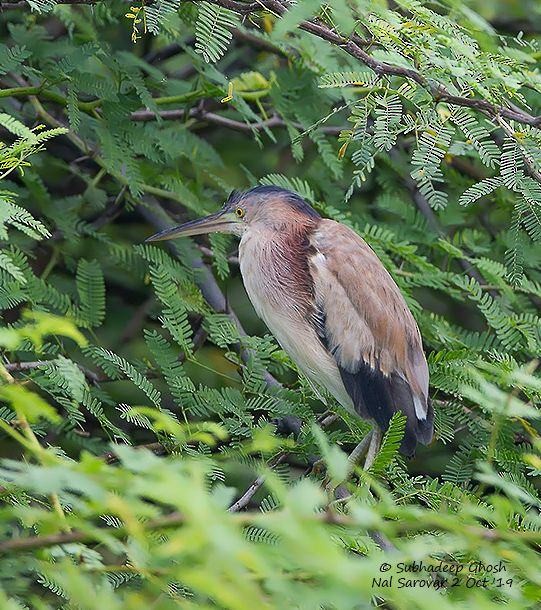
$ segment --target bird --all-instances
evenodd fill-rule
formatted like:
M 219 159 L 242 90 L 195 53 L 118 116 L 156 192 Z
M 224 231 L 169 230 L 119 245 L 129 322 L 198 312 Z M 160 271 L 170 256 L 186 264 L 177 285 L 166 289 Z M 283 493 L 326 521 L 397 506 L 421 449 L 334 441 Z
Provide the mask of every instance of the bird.
M 397 411 L 404 413 L 407 421 L 399 450 L 406 456 L 413 456 L 418 442 L 429 445 L 433 437 L 434 414 L 429 395 L 429 371 L 418 326 L 397 285 L 375 253 L 362 237 L 345 224 L 323 217 L 300 195 L 279 186 L 265 184 L 243 192 L 233 191 L 219 211 L 152 235 L 146 241 L 158 241 L 218 232 L 231 233 L 240 238 L 238 256 L 241 275 L 246 292 L 257 314 L 264 322 L 283 349 L 315 388 L 324 387 L 346 410 L 372 423 L 368 449 L 371 463 L 381 444 L 382 434 L 388 429 L 390 420 Z

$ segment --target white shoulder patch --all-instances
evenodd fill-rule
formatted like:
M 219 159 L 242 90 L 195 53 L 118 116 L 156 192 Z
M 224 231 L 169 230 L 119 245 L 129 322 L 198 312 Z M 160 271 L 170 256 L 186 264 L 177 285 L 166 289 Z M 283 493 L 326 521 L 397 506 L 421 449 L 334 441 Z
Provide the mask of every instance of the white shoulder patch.
M 415 413 L 418 419 L 421 420 L 426 420 L 427 415 L 425 406 L 422 401 L 418 396 L 413 396 L 414 405 L 415 409 Z
M 326 258 L 324 254 L 318 251 L 312 258 L 312 261 L 314 265 L 319 266 L 324 266 L 326 263 Z

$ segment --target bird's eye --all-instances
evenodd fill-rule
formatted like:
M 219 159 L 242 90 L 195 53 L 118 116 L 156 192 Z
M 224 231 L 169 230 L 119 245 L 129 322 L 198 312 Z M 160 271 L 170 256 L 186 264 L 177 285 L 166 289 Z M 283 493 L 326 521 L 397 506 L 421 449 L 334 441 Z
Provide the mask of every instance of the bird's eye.
M 236 208 L 235 213 L 238 218 L 243 218 L 245 214 L 245 212 L 242 208 L 238 207 L 240 208 Z

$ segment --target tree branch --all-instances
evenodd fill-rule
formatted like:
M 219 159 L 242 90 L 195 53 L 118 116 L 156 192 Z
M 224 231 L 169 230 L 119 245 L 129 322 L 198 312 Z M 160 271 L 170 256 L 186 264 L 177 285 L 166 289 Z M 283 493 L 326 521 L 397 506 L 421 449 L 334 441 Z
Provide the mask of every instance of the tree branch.
M 87 531 L 75 530 L 63 533 L 40 536 L 31 536 L 24 538 L 14 538 L 0 542 L 0 554 L 4 553 L 31 550 L 41 548 L 77 542 L 81 543 L 95 541 L 105 534 L 113 537 L 117 539 L 125 537 L 130 534 L 125 526 L 118 528 L 98 528 L 94 531 Z M 177 512 L 154 519 L 142 524 L 147 530 L 151 530 L 171 527 L 182 524 L 185 520 L 184 516 Z
M 252 498 L 263 485 L 266 479 L 265 475 L 259 475 L 250 485 L 246 490 L 228 509 L 229 512 L 238 512 L 247 506 Z M 272 460 L 266 465 L 270 469 L 274 468 L 285 460 L 288 454 L 287 452 L 281 452 Z
M 8 363 L 4 364 L 5 369 L 9 372 L 25 372 L 41 368 L 50 364 L 54 363 L 54 359 L 50 360 L 44 360 L 20 362 Z M 97 373 L 81 365 L 77 365 L 88 381 L 94 384 L 109 380 L 109 378 L 103 374 Z
M 129 536 L 130 532 L 126 526 L 115 528 L 97 527 L 90 531 L 74 530 L 68 532 L 48 535 L 13 538 L 0 542 L 0 554 L 32 550 L 76 542 L 86 543 L 100 540 L 106 534 L 118 540 Z M 174 512 L 145 522 L 140 522 L 140 526 L 146 530 L 157 530 L 175 527 L 186 523 L 186 518 L 181 512 Z M 330 511 L 316 512 L 303 518 L 309 520 L 348 527 L 357 526 L 356 520 L 347 515 Z M 234 517 L 235 522 L 243 524 L 262 519 L 260 511 L 237 513 Z
M 326 26 L 315 22 L 311 19 L 300 23 L 298 27 L 340 47 L 369 67 L 378 75 L 399 76 L 412 80 L 427 90 L 436 102 L 444 101 L 453 105 L 476 109 L 492 119 L 500 116 L 526 124 L 537 126 L 541 125 L 541 116 L 534 116 L 524 111 L 501 106 L 497 106 L 485 100 L 454 95 L 442 84 L 427 79 L 415 70 L 387 63 L 376 59 L 370 55 L 355 42 L 351 40 L 346 40 Z M 278 0 L 261 0 L 261 4 L 267 8 L 271 8 L 281 16 L 288 11 Z M 224 0 L 209 0 L 212 2 L 221 5 Z
M 259 475 L 250 485 L 246 490 L 229 508 L 229 512 L 236 512 L 241 510 L 247 506 L 252 498 L 262 486 L 265 482 L 266 478 L 265 475 Z M 318 418 L 317 423 L 323 428 L 328 426 L 335 421 L 339 417 L 333 413 L 329 414 L 326 412 Z M 267 464 L 267 468 L 272 469 L 284 461 L 288 457 L 288 452 L 283 451 L 278 454 Z
M 492 120 L 501 117 L 536 127 L 541 126 L 541 116 L 535 116 L 516 107 L 498 106 L 484 99 L 466 97 L 453 94 L 441 83 L 430 80 L 414 69 L 396 65 L 376 59 L 361 47 L 366 42 L 355 38 L 346 39 L 319 21 L 313 19 L 301 21 L 298 25 L 299 28 L 341 48 L 347 53 L 369 67 L 378 75 L 397 76 L 403 77 L 413 81 L 428 91 L 436 102 L 444 101 L 452 105 L 474 109 L 484 114 Z M 289 10 L 289 5 L 283 4 L 278 0 L 259 0 L 255 2 L 242 2 L 235 0 L 208 0 L 213 3 L 243 15 L 259 12 L 263 9 L 281 17 Z M 58 4 L 83 4 L 91 5 L 101 0 L 59 0 Z M 18 1 L 5 0 L 0 3 L 0 7 L 11 8 L 23 6 L 27 3 Z M 198 2 L 203 0 L 192 0 Z
M 183 109 L 164 110 L 156 112 L 145 109 L 132 112 L 131 120 L 141 122 L 154 121 L 159 118 L 163 120 L 176 120 L 188 118 L 192 118 L 221 126 L 227 128 L 245 132 L 262 130 L 274 127 L 285 127 L 288 123 L 279 116 L 275 114 L 268 119 L 257 122 L 249 123 L 232 119 L 218 114 L 206 111 L 201 108 L 191 108 L 188 112 Z M 31 86 L 25 84 L 25 86 L 10 88 L 0 89 L 0 98 L 16 97 L 42 98 L 58 104 L 63 107 L 67 106 L 67 99 L 61 94 L 45 89 L 41 85 Z M 203 91 L 195 91 L 183 95 L 152 98 L 155 104 L 160 105 L 191 102 L 202 97 Z M 90 101 L 81 101 L 77 103 L 78 107 L 85 112 L 90 113 L 98 111 L 102 102 L 101 98 Z M 349 127 L 327 126 L 320 126 L 319 129 L 324 133 L 336 135 Z M 290 124 L 300 130 L 305 130 L 304 126 L 298 123 L 292 122 Z
M 136 111 L 131 114 L 131 119 L 138 122 L 155 121 L 158 117 L 165 120 L 174 120 L 186 118 L 193 118 L 235 130 L 247 132 L 255 130 L 259 131 L 266 128 L 279 127 L 284 127 L 288 124 L 281 117 L 275 114 L 268 119 L 252 123 L 248 123 L 228 118 L 215 113 L 209 112 L 196 108 L 192 108 L 187 112 L 183 109 L 167 110 L 159 112 L 157 116 L 153 111 L 147 110 L 140 110 Z M 320 128 L 322 132 L 329 134 L 337 135 L 348 127 L 328 126 L 324 126 Z M 290 123 L 299 130 L 305 130 L 303 126 L 297 123 Z
M 498 540 L 508 540 L 512 542 L 518 539 L 538 545 L 541 540 L 541 531 L 525 531 L 513 529 L 491 529 L 480 526 L 463 526 L 456 524 L 456 520 L 445 522 L 436 515 L 432 516 L 427 514 L 423 519 L 393 524 L 396 531 L 411 532 L 433 528 L 439 528 L 444 530 L 491 541 Z M 86 543 L 100 540 L 105 534 L 117 539 L 122 539 L 130 535 L 129 529 L 124 527 L 112 528 L 97 527 L 90 531 L 73 530 L 69 532 L 48 535 L 13 538 L 0 542 L 0 554 L 27 551 L 75 542 Z M 349 515 L 328 510 L 303 516 L 305 520 L 347 527 L 362 527 L 358 519 Z M 146 530 L 159 530 L 178 526 L 187 522 L 186 516 L 179 512 L 174 512 L 139 524 Z M 261 511 L 239 512 L 234 515 L 234 521 L 241 524 L 245 524 L 261 520 Z
M 439 237 L 446 238 L 447 236 L 438 218 L 432 209 L 429 203 L 419 190 L 417 185 L 413 179 L 405 172 L 405 178 L 403 178 L 403 182 L 410 194 L 419 212 L 426 220 L 428 225 Z M 463 258 L 458 258 L 457 261 L 465 274 L 474 279 L 481 285 L 486 284 L 485 280 L 475 267 L 467 260 Z M 398 151 L 392 150 L 389 154 L 390 157 L 398 166 L 400 161 Z M 488 292 L 494 297 L 498 296 L 497 292 L 489 290 Z

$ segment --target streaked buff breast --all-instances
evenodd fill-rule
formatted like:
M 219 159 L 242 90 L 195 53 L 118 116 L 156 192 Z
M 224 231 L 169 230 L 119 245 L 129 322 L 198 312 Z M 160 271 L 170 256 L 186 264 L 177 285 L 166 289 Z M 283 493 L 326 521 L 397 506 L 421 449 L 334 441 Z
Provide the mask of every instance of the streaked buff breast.
M 265 323 L 282 347 L 310 380 L 317 385 L 325 387 L 344 407 L 354 411 L 352 402 L 343 384 L 335 361 L 323 346 L 313 326 L 307 319 L 310 314 L 312 296 L 307 290 L 309 277 L 300 278 L 301 273 L 308 275 L 308 269 L 299 269 L 299 262 L 293 259 L 295 249 L 287 248 L 266 232 L 253 229 L 242 236 L 239 248 L 239 260 L 244 286 L 257 314 Z

